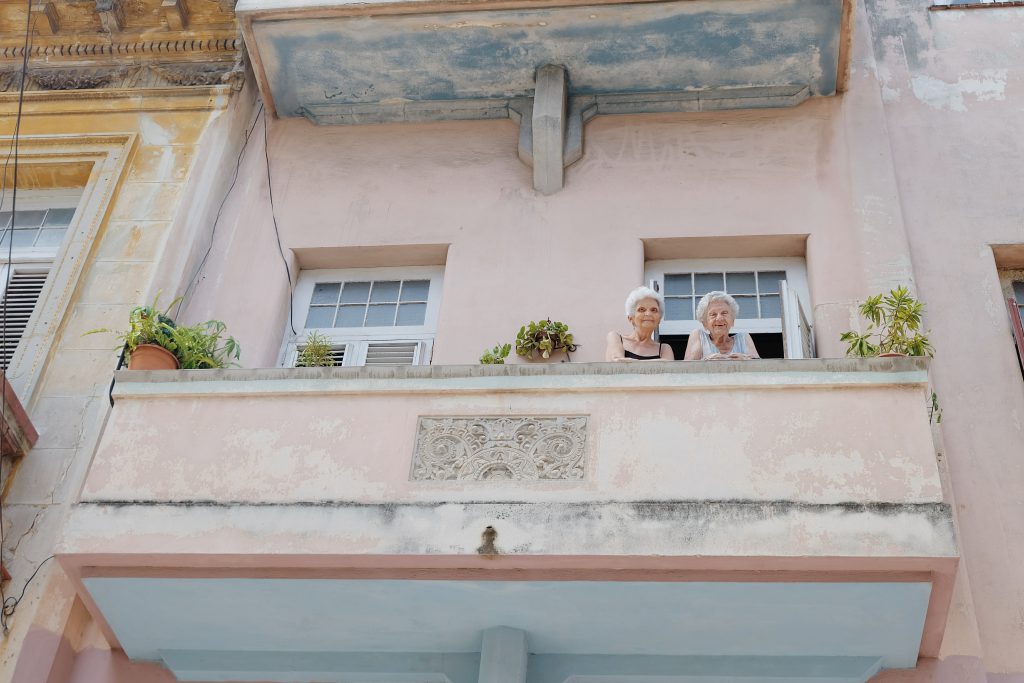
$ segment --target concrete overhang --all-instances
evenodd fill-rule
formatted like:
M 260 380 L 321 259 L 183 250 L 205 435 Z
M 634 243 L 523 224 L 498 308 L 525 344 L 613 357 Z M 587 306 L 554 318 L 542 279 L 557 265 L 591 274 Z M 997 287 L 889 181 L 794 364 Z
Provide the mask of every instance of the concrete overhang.
M 516 100 L 534 96 L 536 71 L 546 64 L 562 66 L 568 74 L 568 97 L 594 113 L 703 110 L 793 105 L 809 97 L 832 95 L 845 89 L 853 0 L 676 0 L 667 2 L 598 0 L 468 0 L 456 2 L 432 0 L 372 0 L 368 2 L 308 0 L 239 0 L 236 9 L 267 107 L 279 116 L 305 116 L 319 123 L 359 123 L 383 121 L 515 117 Z

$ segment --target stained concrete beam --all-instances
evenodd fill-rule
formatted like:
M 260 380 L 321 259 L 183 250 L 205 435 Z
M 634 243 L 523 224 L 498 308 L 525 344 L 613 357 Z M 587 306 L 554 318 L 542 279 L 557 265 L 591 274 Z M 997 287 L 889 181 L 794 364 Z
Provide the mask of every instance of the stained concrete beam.
M 478 683 L 526 683 L 528 656 L 526 633 L 522 630 L 505 627 L 496 627 L 483 631 Z
M 534 188 L 543 194 L 551 194 L 563 188 L 564 162 L 563 152 L 565 140 L 567 113 L 567 81 L 564 67 L 553 65 L 546 65 L 537 70 L 535 93 L 532 116 Z

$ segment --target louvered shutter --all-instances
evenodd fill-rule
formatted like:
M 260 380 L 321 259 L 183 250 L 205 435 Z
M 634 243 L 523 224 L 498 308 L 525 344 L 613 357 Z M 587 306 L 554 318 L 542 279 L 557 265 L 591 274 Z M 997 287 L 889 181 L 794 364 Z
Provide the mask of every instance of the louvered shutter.
M 347 347 L 346 343 L 338 346 L 333 346 L 331 350 L 331 356 L 334 362 L 335 367 L 343 367 L 346 354 Z M 299 357 L 301 354 L 304 347 L 300 345 L 297 350 L 298 354 L 295 361 L 295 367 L 304 367 L 299 361 Z
M 2 321 L 0 359 L 4 368 L 8 368 L 39 299 L 49 271 L 20 271 L 15 269 L 11 274 L 9 284 L 0 303 L 0 314 Z
M 416 363 L 420 344 L 416 342 L 371 342 L 367 345 L 365 365 L 412 365 Z

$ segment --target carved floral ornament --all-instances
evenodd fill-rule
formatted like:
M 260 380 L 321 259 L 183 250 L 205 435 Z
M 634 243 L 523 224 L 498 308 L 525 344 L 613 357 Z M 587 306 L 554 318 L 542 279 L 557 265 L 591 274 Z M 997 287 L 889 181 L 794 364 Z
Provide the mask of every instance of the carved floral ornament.
M 579 480 L 585 477 L 585 447 L 588 416 L 469 417 L 420 417 L 418 421 L 411 476 L 413 481 L 436 480 Z

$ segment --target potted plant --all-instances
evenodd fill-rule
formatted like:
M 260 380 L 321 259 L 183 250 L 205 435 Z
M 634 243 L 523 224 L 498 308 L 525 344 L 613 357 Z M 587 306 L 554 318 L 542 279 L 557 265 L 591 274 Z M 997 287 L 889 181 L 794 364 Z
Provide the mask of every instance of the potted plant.
M 511 344 L 505 344 L 503 345 L 497 345 L 492 349 L 484 351 L 479 360 L 480 364 L 505 364 L 505 359 L 509 356 L 511 349 Z
M 887 294 L 881 293 L 868 298 L 859 308 L 860 312 L 870 323 L 866 332 L 847 331 L 841 335 L 841 341 L 848 343 L 847 355 L 859 357 L 890 356 L 934 356 L 934 350 L 926 334 L 921 331 L 921 320 L 925 305 L 913 297 L 905 286 L 899 286 Z
M 321 333 L 314 331 L 308 334 L 304 343 L 299 352 L 296 361 L 296 367 L 333 367 L 335 363 L 332 346 L 328 337 Z
M 215 368 L 224 367 L 239 358 L 240 350 L 237 343 L 232 337 L 222 338 L 226 326 L 221 321 L 208 321 L 191 326 L 180 326 L 167 314 L 181 299 L 175 299 L 165 310 L 158 307 L 159 293 L 151 305 L 137 306 L 130 311 L 128 329 L 116 335 L 122 342 L 129 370 L 146 370 Z M 99 328 L 84 333 L 91 334 L 112 331 L 106 328 Z
M 179 365 L 175 353 L 177 346 L 172 335 L 177 326 L 167 313 L 180 299 L 176 299 L 164 310 L 158 309 L 159 293 L 151 305 L 137 306 L 130 311 L 128 329 L 116 334 L 122 342 L 129 369 L 151 370 L 156 369 L 177 369 Z M 108 328 L 100 328 L 85 332 L 89 334 L 111 332 Z
M 521 327 L 516 338 L 516 351 L 518 355 L 527 358 L 532 358 L 538 354 L 544 359 L 548 359 L 555 351 L 564 350 L 567 354 L 577 350 L 578 346 L 573 343 L 573 336 L 566 324 L 548 319 L 540 321 L 532 321 Z
M 171 336 L 176 346 L 175 353 L 182 369 L 210 369 L 228 367 L 240 358 L 240 348 L 234 338 L 229 336 L 223 337 L 227 327 L 222 321 L 210 320 L 190 326 L 177 326 L 172 329 Z

